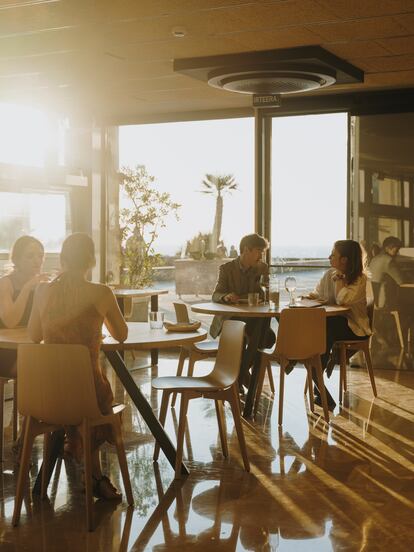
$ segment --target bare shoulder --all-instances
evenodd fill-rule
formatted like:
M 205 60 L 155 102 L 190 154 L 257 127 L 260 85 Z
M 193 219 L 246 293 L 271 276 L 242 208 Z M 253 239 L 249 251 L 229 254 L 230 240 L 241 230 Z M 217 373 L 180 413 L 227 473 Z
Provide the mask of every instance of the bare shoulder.
M 99 283 L 95 283 L 89 282 L 87 287 L 89 287 L 88 292 L 93 299 L 94 303 L 107 306 L 109 302 L 112 299 L 113 293 L 110 287 L 104 284 Z

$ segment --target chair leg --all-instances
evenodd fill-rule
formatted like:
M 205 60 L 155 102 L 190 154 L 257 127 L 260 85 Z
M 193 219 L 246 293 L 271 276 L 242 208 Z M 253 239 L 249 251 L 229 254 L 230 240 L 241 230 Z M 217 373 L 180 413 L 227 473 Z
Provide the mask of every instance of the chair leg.
M 160 409 L 159 420 L 160 424 L 164 427 L 165 423 L 168 406 L 169 397 L 170 393 L 169 391 L 163 391 Z M 159 454 L 160 450 L 160 446 L 158 442 L 159 441 L 155 441 L 153 460 L 154 462 L 158 461 Z
M 188 352 L 186 349 L 182 347 L 180 351 L 179 359 L 178 363 L 176 376 L 182 376 L 184 364 L 185 361 L 188 356 Z M 175 406 L 177 396 L 177 392 L 174 392 L 172 396 L 172 400 L 171 407 Z
M 405 348 L 401 325 L 398 311 L 391 311 L 391 314 L 394 318 L 396 326 L 397 332 L 399 338 L 401 350 Z
M 4 379 L 0 377 L 0 463 L 3 462 L 4 446 L 4 390 L 5 384 L 7 380 Z
M 189 358 L 188 375 L 189 377 L 193 377 L 194 369 L 195 362 L 200 359 L 195 353 L 191 352 Z
M 263 386 L 265 374 L 267 370 L 270 363 L 267 359 L 263 353 L 261 359 L 260 370 L 258 376 L 254 406 L 253 410 L 253 414 L 256 415 L 258 408 Z
M 114 430 L 115 441 L 120 469 L 122 477 L 128 504 L 132 506 L 134 503 L 129 473 L 125 451 L 124 445 L 122 437 L 122 430 L 121 425 L 120 418 L 118 415 L 112 426 Z
M 373 393 L 376 398 L 377 396 L 377 392 L 374 375 L 371 357 L 370 352 L 368 347 L 367 347 L 363 349 L 363 351 L 368 372 L 370 379 Z
M 224 457 L 227 458 L 228 456 L 227 433 L 224 413 L 223 403 L 221 400 L 215 400 L 215 405 L 217 418 L 220 437 L 222 452 Z
M 305 365 L 307 372 L 307 374 L 305 386 L 305 395 L 307 390 L 309 393 L 309 395 L 310 409 L 313 414 L 314 410 L 314 396 L 313 391 L 312 370 L 312 366 L 310 365 L 306 362 Z
M 50 440 L 51 434 L 47 432 L 44 434 L 43 453 L 42 475 L 41 482 L 41 499 L 47 498 L 48 477 L 49 471 L 50 449 Z
M 316 357 L 314 362 L 317 380 L 321 398 L 325 421 L 329 424 L 329 414 L 326 390 L 324 383 L 322 366 L 321 361 L 319 356 Z
M 346 391 L 347 386 L 346 383 L 346 367 L 347 369 L 346 360 L 346 351 L 345 346 L 341 345 L 339 345 L 340 353 L 340 364 L 339 387 L 339 403 L 342 404 L 343 396 L 343 391 Z
M 17 379 L 14 379 L 13 382 L 13 426 L 12 430 L 13 442 L 16 441 L 18 433 L 18 411 L 17 404 L 18 406 L 17 387 Z
M 241 420 L 241 416 L 239 398 L 238 393 L 237 384 L 236 382 L 228 391 L 228 398 L 231 408 L 233 416 L 241 453 L 245 469 L 248 473 L 250 470 L 250 465 L 248 457 L 245 439 Z
M 82 434 L 84 454 L 84 466 L 85 488 L 86 511 L 87 521 L 87 527 L 88 531 L 93 531 L 93 507 L 92 484 L 92 469 L 91 446 L 91 428 L 88 420 L 84 418 L 82 425 Z
M 280 365 L 280 371 L 279 392 L 279 402 L 278 421 L 278 425 L 281 426 L 283 422 L 283 413 L 284 393 L 285 371 L 283 364 L 282 362 Z
M 187 412 L 189 399 L 187 393 L 183 392 L 181 397 L 179 422 L 177 438 L 177 446 L 175 468 L 175 479 L 180 479 L 182 475 L 181 472 L 181 467 L 183 455 L 183 448 L 185 429 L 187 421 Z
M 35 436 L 34 427 L 33 429 L 34 422 L 32 418 L 28 417 L 25 421 L 24 425 L 23 442 L 23 447 L 21 456 L 16 489 L 16 494 L 13 514 L 12 523 L 13 526 L 17 526 L 20 518 L 21 508 L 26 485 L 28 480 L 28 474 L 31 454 L 33 443 Z
M 274 395 L 275 392 L 275 389 L 274 380 L 272 372 L 271 364 L 269 361 L 267 368 L 267 374 L 271 391 Z

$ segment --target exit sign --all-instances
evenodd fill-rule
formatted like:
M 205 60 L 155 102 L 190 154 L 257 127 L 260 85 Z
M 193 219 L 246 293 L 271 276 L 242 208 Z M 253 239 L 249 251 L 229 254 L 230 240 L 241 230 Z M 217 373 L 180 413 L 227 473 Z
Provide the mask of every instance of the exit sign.
M 278 94 L 268 94 L 266 95 L 253 95 L 253 107 L 280 107 L 281 103 L 280 95 Z

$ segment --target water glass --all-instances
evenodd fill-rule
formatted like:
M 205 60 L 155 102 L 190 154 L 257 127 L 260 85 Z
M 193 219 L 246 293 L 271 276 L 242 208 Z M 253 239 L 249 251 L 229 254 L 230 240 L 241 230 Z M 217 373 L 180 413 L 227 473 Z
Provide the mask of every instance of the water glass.
M 296 304 L 295 297 L 294 293 L 296 289 L 296 279 L 293 277 L 287 277 L 285 281 L 285 288 L 288 292 L 290 296 L 289 306 L 295 306 Z
M 248 293 L 248 306 L 257 306 L 259 303 L 259 293 L 257 292 L 251 292 L 253 293 Z
M 270 282 L 269 289 L 269 310 L 275 311 L 279 309 L 280 301 L 280 291 L 279 282 L 278 280 L 274 280 Z
M 164 313 L 160 312 L 150 312 L 150 328 L 153 329 L 160 329 L 163 327 L 164 317 Z

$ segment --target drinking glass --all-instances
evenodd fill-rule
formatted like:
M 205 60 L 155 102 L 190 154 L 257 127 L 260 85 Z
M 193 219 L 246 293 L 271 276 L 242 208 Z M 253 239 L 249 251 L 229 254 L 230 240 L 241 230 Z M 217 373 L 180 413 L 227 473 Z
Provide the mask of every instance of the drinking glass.
M 163 326 L 164 317 L 164 313 L 160 312 L 150 312 L 150 329 L 161 329 Z
M 295 277 L 287 277 L 285 280 L 285 288 L 288 292 L 290 296 L 289 306 L 295 306 L 295 298 L 294 293 L 296 289 L 296 281 Z
M 248 306 L 257 306 L 259 303 L 259 293 L 255 292 L 250 292 L 252 293 L 248 293 Z
M 269 286 L 269 310 L 277 310 L 279 309 L 280 299 L 280 293 L 279 280 L 275 279 L 277 280 L 271 280 Z

